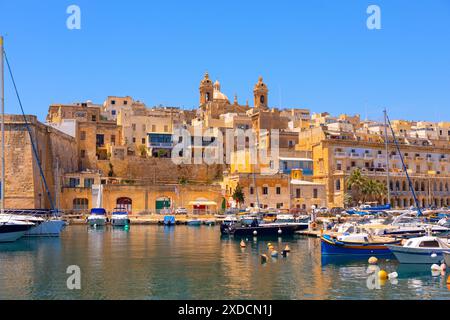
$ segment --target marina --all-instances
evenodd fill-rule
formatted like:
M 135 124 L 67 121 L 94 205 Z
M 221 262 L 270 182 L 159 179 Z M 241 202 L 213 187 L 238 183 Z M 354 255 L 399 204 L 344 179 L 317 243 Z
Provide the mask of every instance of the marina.
M 397 282 L 383 281 L 380 289 L 370 290 L 367 286 L 368 258 L 330 257 L 321 255 L 320 239 L 298 236 L 263 239 L 243 239 L 246 245 L 243 249 L 238 239 L 220 235 L 219 226 L 200 226 L 195 228 L 187 226 L 166 227 L 161 225 L 144 226 L 134 225 L 129 230 L 108 226 L 96 229 L 83 225 L 70 225 L 63 231 L 60 238 L 23 238 L 13 243 L 0 243 L 0 299 L 238 299 L 361 299 L 365 300 L 382 299 L 450 299 L 450 292 L 444 275 L 433 276 L 429 265 L 401 265 L 394 259 L 379 259 L 378 266 L 389 273 L 398 272 Z M 81 268 L 81 290 L 68 290 L 66 286 L 66 268 L 74 263 Z M 277 258 L 271 258 L 268 249 L 269 242 L 280 254 Z M 285 258 L 281 254 L 288 244 L 291 252 Z M 261 263 L 260 254 L 267 254 L 267 262 Z

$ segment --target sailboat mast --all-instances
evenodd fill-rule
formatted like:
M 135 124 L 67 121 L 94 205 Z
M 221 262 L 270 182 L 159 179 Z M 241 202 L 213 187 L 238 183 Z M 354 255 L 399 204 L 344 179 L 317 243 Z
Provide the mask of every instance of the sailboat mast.
M 0 36 L 0 78 L 1 82 L 0 87 L 0 93 L 1 115 L 1 141 L 2 139 L 1 146 L 1 191 L 0 189 L 1 195 L 1 212 L 3 215 L 5 208 L 5 132 L 4 121 L 5 123 L 4 116 L 5 118 L 4 109 L 4 55 L 3 42 L 3 38 L 4 37 Z
M 387 199 L 388 199 L 387 203 L 390 204 L 391 202 L 390 182 L 390 173 L 388 148 L 388 144 L 389 140 L 388 141 L 387 126 L 387 112 L 385 108 L 384 113 L 384 118 L 385 138 L 385 147 L 386 161 L 387 187 Z

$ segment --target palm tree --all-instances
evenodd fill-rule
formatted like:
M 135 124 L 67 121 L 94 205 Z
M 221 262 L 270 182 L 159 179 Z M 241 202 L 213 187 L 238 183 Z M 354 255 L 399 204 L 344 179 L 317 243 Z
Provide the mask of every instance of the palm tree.
M 350 192 L 351 197 L 354 203 L 361 199 L 362 195 L 362 191 L 367 182 L 367 178 L 362 175 L 361 170 L 357 168 L 357 169 L 353 170 L 350 176 L 348 177 L 346 182 L 347 188 Z
M 369 179 L 363 176 L 360 169 L 355 169 L 352 173 L 347 180 L 347 187 L 351 192 L 351 197 L 354 203 L 372 201 L 376 201 L 381 203 L 382 198 L 386 195 L 387 191 L 386 186 L 382 183 L 376 180 Z
M 239 205 L 245 202 L 245 197 L 242 188 L 239 183 L 238 183 L 236 187 L 232 196 L 232 197 L 238 204 Z

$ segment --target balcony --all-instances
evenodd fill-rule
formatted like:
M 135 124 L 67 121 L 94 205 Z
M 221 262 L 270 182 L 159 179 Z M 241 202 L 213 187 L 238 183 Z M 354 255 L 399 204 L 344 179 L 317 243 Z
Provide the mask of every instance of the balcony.
M 423 161 L 424 159 L 424 157 L 419 155 L 419 156 L 416 155 L 414 159 L 418 161 Z
M 162 142 L 150 142 L 148 145 L 149 148 L 172 148 L 173 144 L 172 143 Z
M 347 158 L 347 153 L 343 152 L 335 152 L 335 157 L 338 158 Z
M 450 160 L 446 157 L 441 157 L 439 160 L 439 162 L 444 163 L 448 163 L 449 161 Z
M 376 158 L 380 160 L 385 160 L 386 159 L 385 155 L 381 154 L 378 154 Z
M 391 155 L 390 159 L 393 160 L 401 161 L 399 160 L 401 160 L 401 156 L 399 155 Z
M 355 159 L 361 158 L 361 155 L 357 153 L 350 153 L 350 158 Z

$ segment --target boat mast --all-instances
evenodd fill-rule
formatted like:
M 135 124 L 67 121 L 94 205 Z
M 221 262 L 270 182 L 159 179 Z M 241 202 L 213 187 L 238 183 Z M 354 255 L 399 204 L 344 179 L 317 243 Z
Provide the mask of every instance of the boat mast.
M 384 118 L 385 138 L 385 143 L 386 163 L 386 174 L 387 180 L 386 178 L 387 186 L 387 204 L 391 205 L 391 201 L 390 182 L 390 173 L 388 148 L 388 144 L 389 140 L 388 141 L 387 126 L 387 111 L 385 108 L 384 113 Z
M 3 215 L 5 208 L 5 139 L 4 116 L 5 118 L 4 109 L 4 55 L 3 42 L 3 38 L 4 37 L 0 36 L 0 78 L 1 82 L 0 89 L 0 93 L 1 115 L 1 141 L 2 139 L 1 146 L 1 191 L 0 189 L 1 195 L 1 212 Z

